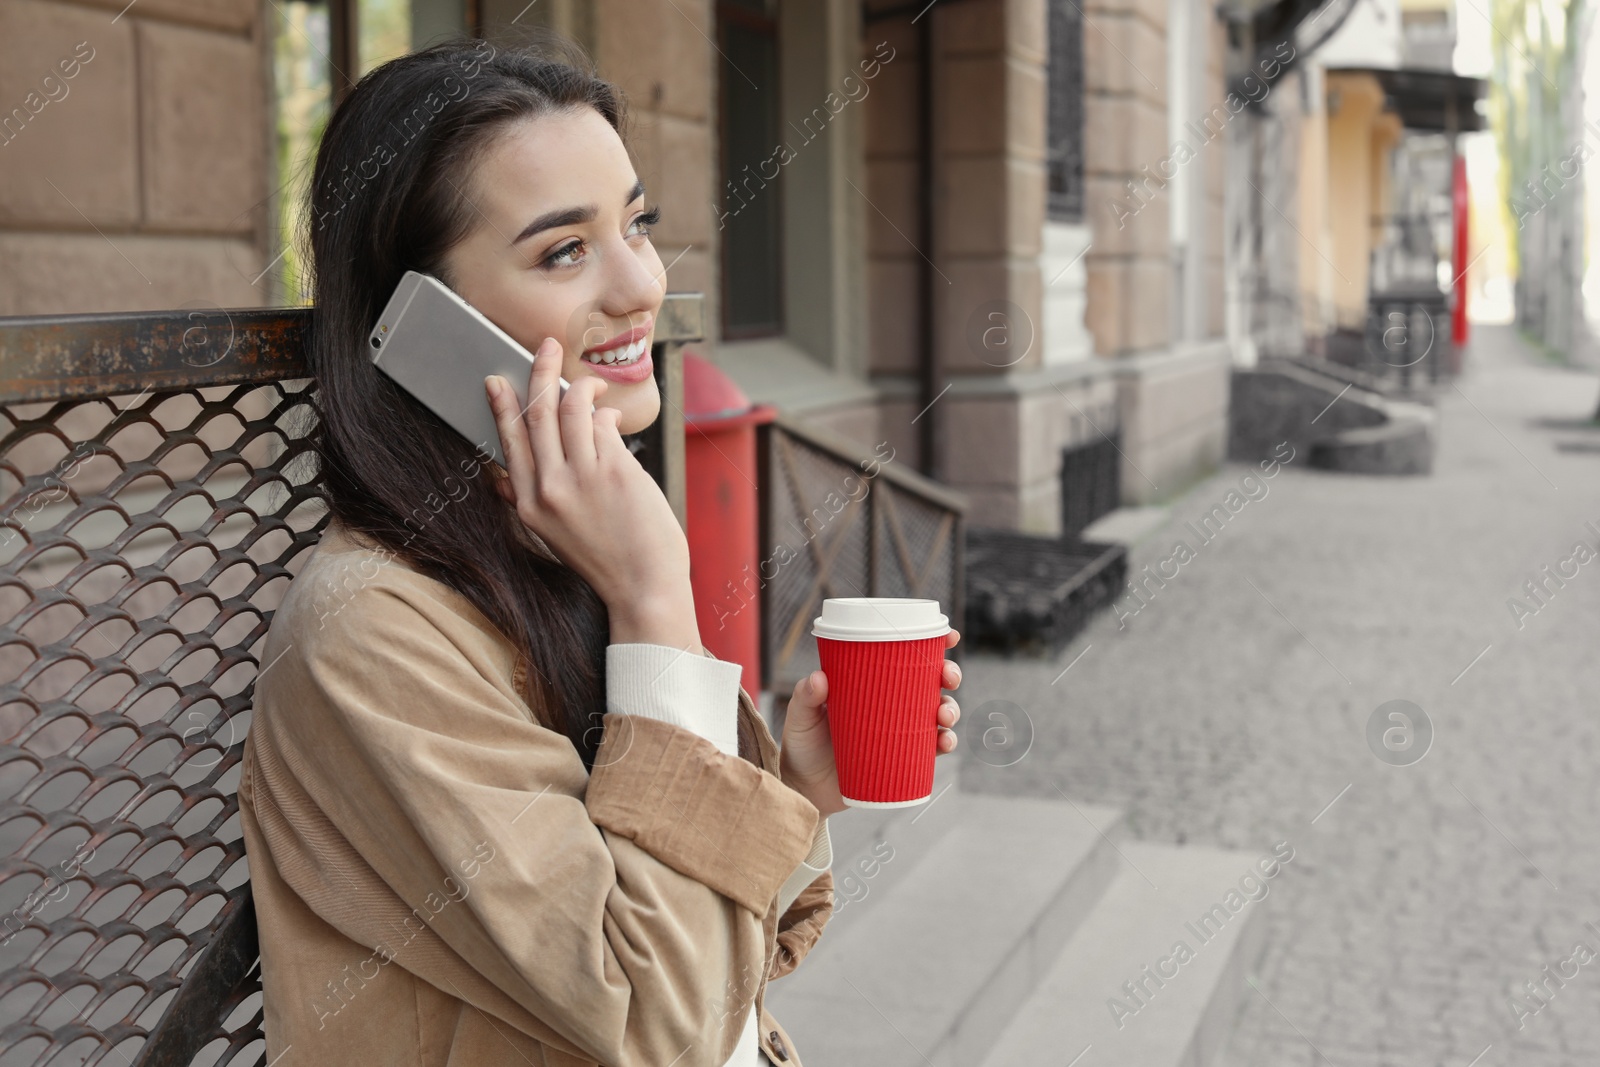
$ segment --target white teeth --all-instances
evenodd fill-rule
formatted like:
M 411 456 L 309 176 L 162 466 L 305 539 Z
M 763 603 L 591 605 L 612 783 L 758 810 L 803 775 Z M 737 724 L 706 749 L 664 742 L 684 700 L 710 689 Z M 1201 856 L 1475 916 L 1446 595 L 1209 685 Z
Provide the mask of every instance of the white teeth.
M 601 353 L 584 353 L 581 358 L 586 361 L 602 365 L 629 365 L 643 357 L 649 338 L 642 338 L 637 341 L 620 349 L 614 349 Z

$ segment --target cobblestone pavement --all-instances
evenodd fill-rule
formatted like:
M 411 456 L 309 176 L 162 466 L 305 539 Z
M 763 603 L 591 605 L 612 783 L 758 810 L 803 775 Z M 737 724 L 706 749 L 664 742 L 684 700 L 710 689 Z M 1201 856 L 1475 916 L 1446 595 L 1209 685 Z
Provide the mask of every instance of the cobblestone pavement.
M 1557 568 L 1578 542 L 1600 544 L 1600 430 L 1584 423 L 1596 406 L 1596 376 L 1539 361 L 1507 329 L 1478 329 L 1466 376 L 1441 396 L 1438 460 L 1431 478 L 1329 475 L 1292 460 L 1205 545 L 1183 527 L 1223 500 L 1253 468 L 1233 463 L 1176 502 L 1168 521 L 1133 549 L 1131 572 L 1169 557 L 1180 535 L 1197 551 L 1124 627 L 1107 611 L 1053 663 L 969 656 L 963 686 L 963 789 L 1123 804 L 1136 838 L 1206 844 L 1262 853 L 1287 840 L 1297 856 L 1269 886 L 1269 944 L 1221 1063 L 1231 1067 L 1423 1065 L 1600 1065 L 1600 957 L 1573 956 L 1577 943 L 1600 953 L 1600 558 L 1586 565 L 1519 620 L 1507 605 L 1546 564 Z M 1415 701 L 1436 732 L 1427 755 L 1407 767 L 1382 763 L 1367 742 L 1367 722 L 1381 703 Z M 978 761 L 989 700 L 1020 704 L 1032 725 L 1032 747 L 1011 767 Z M 1546 1007 L 1517 1016 L 1511 996 L 1543 981 Z

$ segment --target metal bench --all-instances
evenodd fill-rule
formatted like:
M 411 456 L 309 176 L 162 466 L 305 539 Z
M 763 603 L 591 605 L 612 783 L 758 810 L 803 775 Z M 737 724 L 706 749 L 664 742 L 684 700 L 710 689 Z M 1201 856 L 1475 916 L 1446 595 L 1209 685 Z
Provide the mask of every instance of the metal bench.
M 258 946 L 235 793 L 261 644 L 276 604 L 327 521 L 309 485 L 310 460 L 303 442 L 311 395 L 301 354 L 311 310 L 230 310 L 0 319 L 0 861 L 0 1067 L 25 1064 L 252 1065 L 264 1062 Z M 700 294 L 671 294 L 659 316 L 653 353 L 666 402 L 661 419 L 637 437 L 636 450 L 684 522 L 681 346 L 702 336 Z

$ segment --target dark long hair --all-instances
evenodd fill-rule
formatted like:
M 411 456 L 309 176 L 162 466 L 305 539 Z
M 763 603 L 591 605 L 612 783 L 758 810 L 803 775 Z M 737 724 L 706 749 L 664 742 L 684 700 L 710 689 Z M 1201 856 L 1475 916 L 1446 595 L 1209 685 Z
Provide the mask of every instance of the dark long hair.
M 577 47 L 549 37 L 533 48 L 501 49 L 471 38 L 446 42 L 388 62 L 365 76 L 335 111 L 322 138 L 313 173 L 307 217 L 315 280 L 308 360 L 316 385 L 317 420 L 311 432 L 318 486 L 336 522 L 462 594 L 517 646 L 526 665 L 530 706 L 543 724 L 568 736 L 590 770 L 601 733 L 608 618 L 604 603 L 580 575 L 536 551 L 512 509 L 494 492 L 492 462 L 372 365 L 365 337 L 405 270 L 417 270 L 448 279 L 442 258 L 475 225 L 475 210 L 464 194 L 470 170 L 492 139 L 516 121 L 563 109 L 593 107 L 621 134 L 624 108 L 617 89 L 597 77 Z

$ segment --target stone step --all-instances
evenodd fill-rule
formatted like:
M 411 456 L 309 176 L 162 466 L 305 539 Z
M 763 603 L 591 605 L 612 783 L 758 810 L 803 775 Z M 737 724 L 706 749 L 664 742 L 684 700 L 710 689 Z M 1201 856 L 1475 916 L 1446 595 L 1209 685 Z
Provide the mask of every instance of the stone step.
M 832 868 L 835 884 L 835 911 L 828 924 L 827 937 L 837 939 L 871 913 L 875 903 L 910 874 L 924 857 L 937 847 L 951 829 L 961 824 L 965 805 L 972 795 L 961 792 L 958 785 L 960 758 L 952 754 L 936 760 L 932 797 L 928 803 L 910 808 L 853 808 L 829 817 L 829 833 L 833 848 Z
M 902 879 L 960 819 L 960 812 L 966 798 L 959 788 L 961 757 L 952 753 L 936 760 L 932 794 L 927 804 L 905 808 L 852 808 L 829 817 L 829 833 L 833 850 L 832 870 L 835 878 L 835 914 L 829 919 L 828 936 L 834 940 L 870 909 L 862 906 L 869 896 L 882 893 Z M 782 724 L 778 695 L 763 689 L 758 703 L 775 737 L 781 738 Z
M 1083 1067 L 1209 1067 L 1227 1041 L 1248 988 L 1244 981 L 1261 959 L 1266 924 L 1260 913 L 1272 893 L 1273 880 L 1262 878 L 1256 854 L 1201 848 L 1122 843 L 1119 869 L 1103 897 L 1054 961 L 988 1056 L 970 1061 L 982 1067 L 1036 1067 L 1045 1063 Z M 1246 874 L 1256 877 L 1237 896 L 1238 912 L 1229 911 L 1227 896 Z M 1201 927 L 1200 920 L 1216 905 L 1223 916 Z M 1142 981 L 1144 991 L 1135 998 L 1123 986 Z M 1175 951 L 1180 941 L 1189 949 L 1189 958 Z M 1113 997 L 1125 1010 L 1113 1010 Z
M 866 893 L 842 907 L 800 969 L 767 987 L 767 1003 L 794 1038 L 806 1061 L 815 1064 L 872 1064 L 883 1067 L 973 1067 L 994 1044 L 1080 924 L 1088 917 L 1121 863 L 1113 846 L 1123 818 L 1119 810 L 1060 801 L 952 792 L 937 802 L 917 824 L 932 839 L 924 851 L 901 862 L 899 823 L 887 828 L 882 843 L 895 850 L 873 878 L 861 880 Z
M 1309 465 L 1320 469 L 1367 474 L 1431 474 L 1435 450 L 1434 418 L 1430 412 L 1419 408 L 1415 415 L 1397 415 L 1389 422 L 1374 426 L 1352 428 L 1313 443 L 1309 460 Z
M 1234 370 L 1231 383 L 1229 460 L 1249 462 L 1283 457 L 1279 451 L 1287 443 L 1299 461 L 1316 468 L 1357 473 L 1399 475 L 1431 473 L 1437 430 L 1437 412 L 1426 404 L 1386 397 L 1294 361 L 1272 360 L 1253 370 Z
M 1110 512 L 1083 529 L 1079 535 L 1086 542 L 1136 545 L 1161 527 L 1170 516 L 1171 507 L 1158 505 L 1120 507 Z

